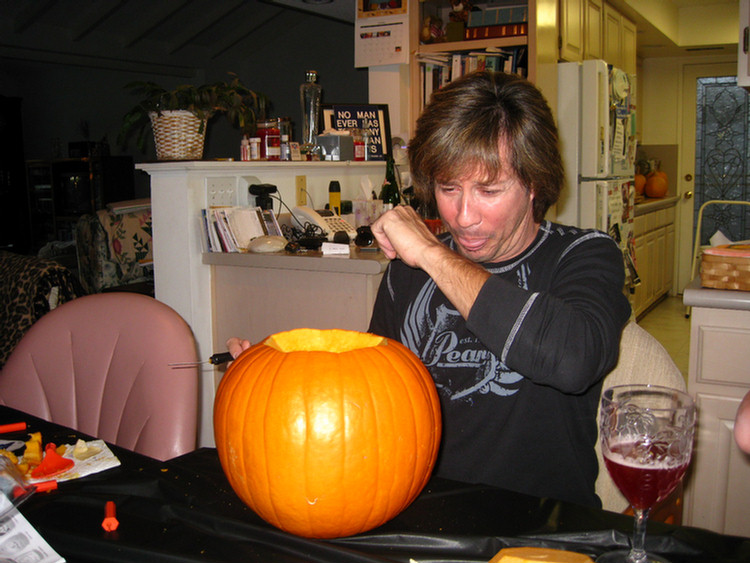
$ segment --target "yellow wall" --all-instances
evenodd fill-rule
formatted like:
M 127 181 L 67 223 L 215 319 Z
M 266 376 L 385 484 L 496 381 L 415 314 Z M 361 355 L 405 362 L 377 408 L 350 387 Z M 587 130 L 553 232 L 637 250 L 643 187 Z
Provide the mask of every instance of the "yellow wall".
M 683 66 L 687 64 L 701 64 L 736 61 L 736 58 L 725 56 L 700 56 L 702 57 L 650 58 L 644 60 L 639 68 L 640 74 L 638 84 L 640 89 L 638 113 L 640 122 L 641 144 L 679 144 L 682 124 L 681 123 L 682 78 Z

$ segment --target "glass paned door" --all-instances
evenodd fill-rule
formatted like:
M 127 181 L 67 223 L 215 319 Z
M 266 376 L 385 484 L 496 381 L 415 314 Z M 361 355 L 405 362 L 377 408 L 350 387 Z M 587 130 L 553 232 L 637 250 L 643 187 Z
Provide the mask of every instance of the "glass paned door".
M 696 95 L 696 121 L 694 207 L 694 225 L 697 225 L 698 211 L 703 203 L 712 200 L 750 201 L 749 163 L 750 149 L 749 133 L 750 127 L 749 95 L 747 91 L 736 85 L 736 76 L 698 77 Z M 711 205 L 704 208 L 700 240 L 700 245 L 707 245 L 711 236 L 719 230 L 732 241 L 750 239 L 750 206 Z

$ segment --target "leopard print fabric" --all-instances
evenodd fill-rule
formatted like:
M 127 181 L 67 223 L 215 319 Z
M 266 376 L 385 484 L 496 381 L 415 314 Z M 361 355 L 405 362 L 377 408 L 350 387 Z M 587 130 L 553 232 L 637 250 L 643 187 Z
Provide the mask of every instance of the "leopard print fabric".
M 17 343 L 33 323 L 56 306 L 85 294 L 80 284 L 70 270 L 54 261 L 42 259 L 32 256 L 24 256 L 0 250 L 0 302 L 3 306 L 0 315 L 0 369 L 4 365 Z

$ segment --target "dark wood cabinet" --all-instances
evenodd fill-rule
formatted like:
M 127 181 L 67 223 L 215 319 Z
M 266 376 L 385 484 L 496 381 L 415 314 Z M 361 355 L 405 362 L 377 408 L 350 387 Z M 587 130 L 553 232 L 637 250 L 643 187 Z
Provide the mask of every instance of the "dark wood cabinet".
M 22 102 L 20 98 L 0 96 L 0 249 L 22 254 L 28 252 L 30 246 L 29 237 L 30 232 L 28 207 L 25 188 L 22 125 Z
M 134 170 L 132 157 L 127 156 L 91 156 L 93 157 L 27 161 L 28 204 L 31 221 L 32 250 L 36 251 L 50 241 L 74 241 L 75 225 L 80 216 L 103 208 L 109 203 L 134 198 Z

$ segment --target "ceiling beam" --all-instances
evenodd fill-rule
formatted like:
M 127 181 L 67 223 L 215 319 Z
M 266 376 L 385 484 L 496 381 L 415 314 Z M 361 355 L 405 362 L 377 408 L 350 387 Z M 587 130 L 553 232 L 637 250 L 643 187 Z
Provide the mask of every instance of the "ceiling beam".
M 149 24 L 138 28 L 138 33 L 129 39 L 125 41 L 125 48 L 131 48 L 163 23 L 172 17 L 190 3 L 189 0 L 178 2 L 161 0 L 151 4 L 152 9 L 149 14 L 139 18 L 141 22 L 148 20 Z
M 52 8 L 56 2 L 56 0 L 48 0 L 34 3 L 30 2 L 24 3 L 15 19 L 13 29 L 15 33 L 22 33 L 39 20 L 39 18 Z
M 87 4 L 88 8 L 71 27 L 72 36 L 72 40 L 76 42 L 81 40 L 91 33 L 102 23 L 126 4 L 126 0 L 112 1 L 99 0 L 99 2 Z
M 169 54 L 173 54 L 182 49 L 207 30 L 225 18 L 231 15 L 240 8 L 243 2 L 239 2 L 228 6 L 222 3 L 216 3 L 210 12 L 200 19 L 195 19 L 192 25 L 185 27 L 183 32 L 172 42 L 173 46 L 169 50 Z

